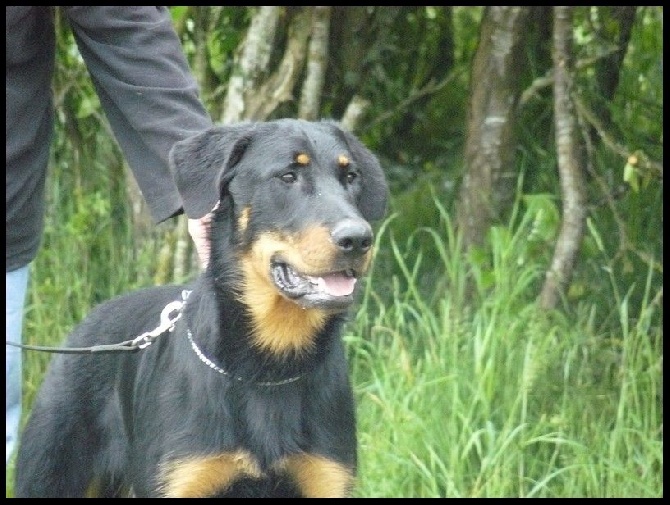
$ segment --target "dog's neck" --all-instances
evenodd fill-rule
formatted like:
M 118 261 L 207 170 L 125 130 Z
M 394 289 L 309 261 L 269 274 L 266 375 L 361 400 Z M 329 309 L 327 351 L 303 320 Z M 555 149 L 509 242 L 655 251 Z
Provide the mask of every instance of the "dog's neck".
M 321 330 L 316 333 L 310 345 L 296 351 L 274 352 L 270 349 L 259 347 L 253 335 L 254 321 L 250 311 L 233 293 L 222 288 L 222 284 L 205 272 L 195 284 L 184 310 L 184 321 L 191 336 L 187 344 L 203 364 L 203 369 L 210 368 L 221 376 L 226 376 L 238 382 L 253 383 L 274 383 L 293 382 L 295 377 L 302 377 L 319 364 L 330 350 L 332 343 L 333 335 L 339 335 L 339 331 L 333 331 L 334 326 L 341 326 L 345 319 L 343 314 L 332 314 L 327 317 Z M 245 338 L 233 338 L 234 335 L 245 335 Z M 201 285 L 210 282 L 210 287 Z

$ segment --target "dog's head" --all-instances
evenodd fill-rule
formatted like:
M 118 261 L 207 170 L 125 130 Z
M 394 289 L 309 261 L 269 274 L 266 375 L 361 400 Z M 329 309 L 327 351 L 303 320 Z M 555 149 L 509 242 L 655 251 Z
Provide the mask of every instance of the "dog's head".
M 290 119 L 276 121 L 219 126 L 175 144 L 170 156 L 178 187 L 186 199 L 185 210 L 190 217 L 203 216 L 220 201 L 214 220 L 228 220 L 230 237 L 213 237 L 213 249 L 221 238 L 233 247 L 236 258 L 224 256 L 223 261 L 240 261 L 242 278 L 241 286 L 236 286 L 247 307 L 282 307 L 288 317 L 292 306 L 311 312 L 312 316 L 323 319 L 324 314 L 341 311 L 351 305 L 356 280 L 368 270 L 372 255 L 373 235 L 370 223 L 384 216 L 388 189 L 378 160 L 359 140 L 332 122 L 312 122 Z

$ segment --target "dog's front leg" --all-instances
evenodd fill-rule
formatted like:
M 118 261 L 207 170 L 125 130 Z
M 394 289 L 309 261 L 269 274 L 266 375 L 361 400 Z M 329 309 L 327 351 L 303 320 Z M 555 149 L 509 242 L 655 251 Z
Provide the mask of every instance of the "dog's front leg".
M 354 474 L 353 469 L 343 464 L 319 455 L 311 454 L 295 454 L 282 461 L 278 466 L 283 471 L 290 476 L 299 488 L 303 496 L 312 498 L 329 497 L 333 498 L 350 496 L 353 488 Z
M 226 490 L 238 479 L 244 476 L 255 477 L 261 477 L 260 467 L 250 454 L 241 451 L 232 453 L 224 453 L 219 455 L 195 456 L 171 460 L 161 465 L 159 494 L 165 497 L 209 497 Z

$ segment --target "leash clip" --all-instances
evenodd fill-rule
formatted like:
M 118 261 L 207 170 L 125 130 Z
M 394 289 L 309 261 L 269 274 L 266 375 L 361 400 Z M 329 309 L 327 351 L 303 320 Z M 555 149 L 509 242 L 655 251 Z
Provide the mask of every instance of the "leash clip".
M 176 300 L 169 303 L 164 307 L 161 313 L 159 326 L 148 332 L 146 332 L 132 340 L 130 346 L 133 348 L 143 349 L 151 345 L 156 338 L 166 332 L 171 332 L 174 330 L 176 323 L 182 316 L 182 310 L 186 303 L 186 301 L 191 292 L 190 290 L 182 290 L 182 300 Z M 176 316 L 170 317 L 175 312 L 177 312 Z

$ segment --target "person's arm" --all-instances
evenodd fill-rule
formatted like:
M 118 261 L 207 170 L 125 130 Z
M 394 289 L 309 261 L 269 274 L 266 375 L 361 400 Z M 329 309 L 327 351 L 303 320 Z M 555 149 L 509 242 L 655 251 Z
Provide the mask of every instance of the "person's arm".
M 197 85 L 186 60 L 181 44 L 173 27 L 169 11 L 164 7 L 148 7 L 91 6 L 87 7 L 65 7 L 64 11 L 86 64 L 106 115 L 152 214 L 155 221 L 160 222 L 183 211 L 183 201 L 175 185 L 168 163 L 168 153 L 174 143 L 210 127 L 212 123 L 199 98 Z M 199 229 L 201 216 L 187 216 L 195 221 L 188 223 L 194 240 L 205 232 Z
M 84 59 L 109 122 L 140 187 L 155 220 L 160 222 L 180 212 L 182 203 L 168 166 L 168 151 L 174 143 L 210 127 L 212 122 L 199 99 L 197 86 L 190 70 L 166 7 L 146 7 L 90 6 L 86 7 L 65 7 L 64 11 L 71 26 L 81 54 Z

